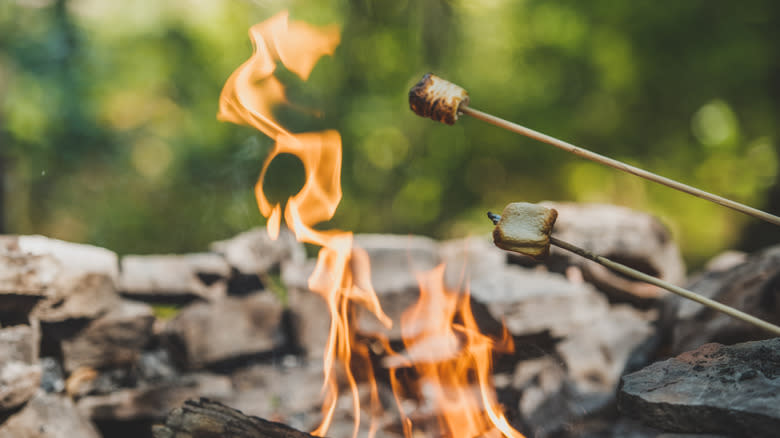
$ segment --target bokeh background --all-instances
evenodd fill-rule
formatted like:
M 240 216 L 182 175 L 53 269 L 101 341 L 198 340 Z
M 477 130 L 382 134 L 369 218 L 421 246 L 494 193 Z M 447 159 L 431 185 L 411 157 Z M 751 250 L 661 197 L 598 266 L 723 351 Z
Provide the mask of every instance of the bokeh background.
M 780 105 L 780 3 L 773 1 L 718 1 L 652 2 L 504 0 L 352 0 L 348 1 L 142 0 L 115 2 L 100 0 L 2 0 L 0 8 L 0 233 L 33 233 L 105 246 L 121 253 L 200 251 L 210 242 L 264 223 L 251 192 L 271 142 L 258 131 L 216 121 L 219 94 L 226 78 L 252 53 L 246 29 L 286 8 L 293 19 L 339 25 L 343 41 L 333 57 L 322 59 L 306 84 L 280 67 L 292 105 L 279 109 L 278 116 L 293 132 L 339 129 L 344 140 L 343 199 L 335 218 L 323 226 L 366 232 L 418 233 L 440 238 L 487 232 L 492 227 L 483 214 L 513 201 L 559 200 L 608 202 L 655 213 L 672 229 L 689 264 L 695 267 L 724 248 L 752 249 L 780 242 L 780 230 L 740 214 L 590 162 L 466 117 L 451 127 L 416 117 L 407 107 L 407 90 L 428 70 L 466 87 L 475 107 L 607 155 L 772 212 L 780 213 L 778 168 Z M 272 198 L 285 199 L 303 184 L 303 171 L 296 159 L 283 156 L 273 164 L 266 188 Z

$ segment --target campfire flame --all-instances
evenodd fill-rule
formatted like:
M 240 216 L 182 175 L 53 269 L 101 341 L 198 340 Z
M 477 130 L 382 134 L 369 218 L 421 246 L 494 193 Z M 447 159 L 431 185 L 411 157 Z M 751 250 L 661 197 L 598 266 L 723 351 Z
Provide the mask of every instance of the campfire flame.
M 371 392 L 369 410 L 372 414 L 369 436 L 374 436 L 378 427 L 375 421 L 382 410 L 367 345 L 357 341 L 355 329 L 356 308 L 363 308 L 375 316 L 385 327 L 390 328 L 393 322 L 383 311 L 371 284 L 369 256 L 365 251 L 353 246 L 352 232 L 336 230 L 318 231 L 314 226 L 333 217 L 342 195 L 340 181 L 342 155 L 340 134 L 335 131 L 292 133 L 283 128 L 272 116 L 272 108 L 286 102 L 284 87 L 274 74 L 278 61 L 305 81 L 321 56 L 333 54 L 341 39 L 335 27 L 315 27 L 302 22 L 290 21 L 287 12 L 283 12 L 250 28 L 249 33 L 254 48 L 252 56 L 229 77 L 221 93 L 218 120 L 253 126 L 276 141 L 265 161 L 255 192 L 260 211 L 267 219 L 267 230 L 272 239 L 278 236 L 282 219 L 300 241 L 320 246 L 316 267 L 308 282 L 309 289 L 323 297 L 330 313 L 331 323 L 324 359 L 324 387 L 323 420 L 312 434 L 321 436 L 326 433 L 332 421 L 339 394 L 339 385 L 345 379 L 353 400 L 354 430 L 353 436 L 357 436 L 361 411 L 356 370 L 367 376 Z M 492 349 L 509 350 L 513 347 L 508 333 L 497 342 L 480 333 L 471 311 L 467 294 L 450 293 L 444 289 L 442 278 L 444 266 L 420 276 L 421 296 L 419 302 L 403 314 L 402 331 L 406 348 L 404 353 L 390 353 L 385 364 L 391 371 L 391 382 L 400 407 L 401 382 L 396 373 L 399 367 L 415 367 L 428 401 L 436 406 L 443 435 L 457 437 L 493 436 L 501 433 L 510 437 L 521 437 L 504 418 L 496 401 L 490 380 Z M 293 154 L 302 161 L 307 180 L 299 192 L 288 199 L 283 214 L 280 203 L 272 204 L 263 193 L 263 181 L 271 161 L 281 153 Z M 411 438 L 413 422 L 402 412 L 406 436 Z
M 394 370 L 403 367 L 413 367 L 417 373 L 423 399 L 423 405 L 430 405 L 437 414 L 441 435 L 454 437 L 500 436 L 499 431 L 508 437 L 523 438 L 508 423 L 495 399 L 491 378 L 491 351 L 511 352 L 514 348 L 512 339 L 504 326 L 502 339 L 495 340 L 481 333 L 471 309 L 469 294 L 445 289 L 444 276 L 445 267 L 443 263 L 431 271 L 419 274 L 420 298 L 416 304 L 404 312 L 401 319 L 401 330 L 406 352 L 388 356 L 384 364 Z M 390 377 L 397 398 L 400 393 L 399 381 L 394 371 Z M 412 437 L 411 422 L 405 421 L 406 437 Z M 402 417 L 408 418 L 402 410 Z

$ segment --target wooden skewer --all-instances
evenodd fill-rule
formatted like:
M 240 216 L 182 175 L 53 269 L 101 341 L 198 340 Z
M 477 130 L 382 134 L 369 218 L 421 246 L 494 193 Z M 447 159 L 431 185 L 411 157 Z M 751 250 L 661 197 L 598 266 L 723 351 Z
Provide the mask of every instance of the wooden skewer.
M 569 143 L 517 124 L 483 112 L 462 104 L 458 110 L 464 114 L 489 123 L 506 130 L 523 135 L 559 148 L 579 156 L 658 183 L 666 186 L 713 202 L 763 220 L 776 225 L 780 225 L 780 217 L 708 192 L 699 189 L 622 162 L 590 151 Z
M 659 279 L 629 267 L 613 261 L 605 257 L 594 254 L 584 249 L 551 236 L 550 239 L 551 244 L 569 251 L 600 264 L 614 271 L 654 285 L 665 289 L 676 294 L 743 321 L 765 330 L 777 336 L 780 336 L 780 327 L 743 312 L 739 310 Z
M 677 286 L 624 265 L 552 236 L 549 236 L 549 243 L 588 259 L 616 272 L 647 283 L 660 287 L 685 298 L 696 302 L 767 331 L 780 337 L 780 327 L 724 304 L 702 296 L 684 288 Z M 498 224 L 501 219 L 501 215 L 488 212 L 488 216 L 494 224 Z
M 452 125 L 457 121 L 461 113 L 489 123 L 506 130 L 523 135 L 559 148 L 579 156 L 643 178 L 746 214 L 773 224 L 780 226 L 780 217 L 656 174 L 645 170 L 590 151 L 539 132 L 470 107 L 470 99 L 465 89 L 430 73 L 424 76 L 409 92 L 410 108 L 418 115 Z

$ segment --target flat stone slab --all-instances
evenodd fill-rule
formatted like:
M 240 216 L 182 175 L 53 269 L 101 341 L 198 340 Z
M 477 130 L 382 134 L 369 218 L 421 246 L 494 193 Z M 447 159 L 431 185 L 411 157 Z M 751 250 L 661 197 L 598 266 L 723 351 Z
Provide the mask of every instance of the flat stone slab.
M 284 227 L 280 232 L 279 236 L 275 241 L 270 238 L 265 228 L 255 228 L 225 240 L 214 242 L 210 245 L 210 250 L 220 254 L 224 257 L 228 264 L 243 274 L 263 274 L 278 266 L 283 262 L 288 261 L 302 262 L 305 258 L 305 250 L 303 244 L 297 241 L 292 233 Z
M 681 284 L 685 277 L 685 268 L 680 252 L 669 231 L 656 217 L 646 213 L 613 205 L 545 202 L 544 206 L 557 209 L 558 216 L 553 233 L 555 237 L 672 283 Z M 611 271 L 600 265 L 553 246 L 547 265 L 560 263 L 580 267 L 585 279 L 616 300 L 642 304 L 647 304 L 667 294 L 665 290 L 642 282 L 634 281 Z
M 119 279 L 119 289 L 122 294 L 138 299 L 161 297 L 198 297 L 206 299 L 213 299 L 225 296 L 227 289 L 227 282 L 232 269 L 221 255 L 213 253 L 196 253 L 181 255 L 129 255 L 122 258 L 121 263 L 121 271 Z
M 114 288 L 118 275 L 118 259 L 115 253 L 106 249 L 89 245 L 73 243 L 37 236 L 0 236 L 0 323 L 14 323 L 25 322 L 32 310 L 32 317 L 47 322 L 78 318 L 96 318 L 114 305 L 116 296 Z
M 284 306 L 275 295 L 269 292 L 257 292 L 244 297 L 228 297 L 210 302 L 201 302 L 189 305 L 167 324 L 164 332 L 172 349 L 173 356 L 182 364 L 189 368 L 196 369 L 219 364 L 270 352 L 282 346 L 286 341 L 282 325 Z
M 98 318 L 120 306 L 120 297 L 116 292 L 114 282 L 109 275 L 102 273 L 86 273 L 77 275 L 61 275 L 48 290 L 47 297 L 34 308 L 32 316 L 44 323 L 55 323 L 82 319 L 89 320 Z
M 41 255 L 23 254 L 19 252 L 17 247 L 13 249 L 0 251 L 0 323 L 6 324 L 10 314 L 21 320 L 25 320 L 36 304 L 47 296 L 47 289 L 59 274 L 61 267 L 57 260 L 48 255 Z
M 91 245 L 74 243 L 37 235 L 18 236 L 18 246 L 22 253 L 37 255 L 50 255 L 55 258 L 70 275 L 74 275 L 86 273 L 98 273 L 108 275 L 113 281 L 117 281 L 119 267 L 117 254 L 107 249 Z
M 764 437 L 776 437 L 780 431 L 780 337 L 768 340 L 748 342 L 731 346 L 711 343 L 668 360 L 655 363 L 641 370 L 623 377 L 618 397 L 619 408 L 624 413 L 637 417 L 647 424 L 669 432 L 713 433 L 737 436 Z
M 563 275 L 513 266 L 501 266 L 490 275 L 472 276 L 470 286 L 471 296 L 477 302 L 485 305 L 492 316 L 498 321 L 503 321 L 510 333 L 514 335 L 525 335 L 548 331 L 554 336 L 564 336 L 603 317 L 610 311 L 607 299 L 588 284 L 571 282 Z
M 65 369 L 70 372 L 82 367 L 98 368 L 127 365 L 135 361 L 151 337 L 155 318 L 152 309 L 149 305 L 128 300 L 121 300 L 115 308 L 105 315 L 91 322 L 74 336 L 63 340 L 61 345 Z

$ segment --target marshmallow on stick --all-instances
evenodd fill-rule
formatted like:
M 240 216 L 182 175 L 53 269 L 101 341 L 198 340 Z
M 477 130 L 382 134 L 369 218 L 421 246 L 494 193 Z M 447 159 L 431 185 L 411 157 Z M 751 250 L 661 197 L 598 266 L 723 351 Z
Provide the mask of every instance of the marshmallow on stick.
M 495 245 L 503 249 L 524 254 L 539 259 L 548 257 L 550 247 L 550 235 L 558 215 L 558 211 L 540 205 L 522 202 L 508 203 L 497 222 L 493 234 Z M 491 216 L 493 220 L 498 219 Z
M 581 157 L 640 177 L 741 212 L 780 226 L 780 217 L 682 183 L 602 155 L 590 151 L 539 132 L 470 107 L 470 99 L 467 91 L 459 86 L 428 72 L 409 92 L 409 106 L 417 115 L 451 125 L 457 121 L 460 114 L 465 114 L 509 131 L 526 136 L 553 146 Z
M 696 302 L 772 333 L 776 336 L 780 336 L 780 327 L 731 307 L 624 265 L 559 239 L 550 235 L 557 216 L 556 210 L 533 204 L 520 202 L 507 205 L 501 216 L 488 212 L 488 217 L 496 226 L 493 232 L 494 243 L 500 248 L 530 256 L 539 259 L 547 256 L 551 244 L 600 264 L 616 272 L 641 281 L 658 286 L 685 298 Z
M 410 108 L 419 116 L 432 119 L 452 126 L 458 118 L 458 113 L 462 105 L 467 105 L 469 101 L 468 93 L 462 88 L 431 73 L 428 73 L 410 90 L 409 95 Z

